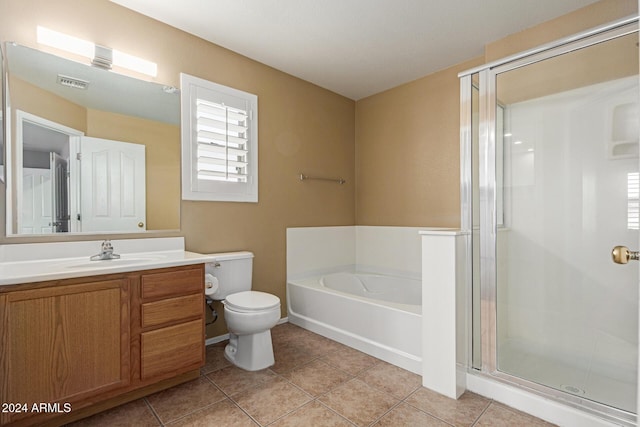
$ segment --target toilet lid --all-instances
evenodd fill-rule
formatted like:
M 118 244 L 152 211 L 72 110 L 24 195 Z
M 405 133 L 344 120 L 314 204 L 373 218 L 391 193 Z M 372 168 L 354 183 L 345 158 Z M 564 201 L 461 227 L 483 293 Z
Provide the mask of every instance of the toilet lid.
M 232 310 L 243 311 L 263 311 L 278 307 L 280 304 L 279 298 L 274 295 L 257 291 L 245 291 L 228 295 L 225 301 L 225 306 Z

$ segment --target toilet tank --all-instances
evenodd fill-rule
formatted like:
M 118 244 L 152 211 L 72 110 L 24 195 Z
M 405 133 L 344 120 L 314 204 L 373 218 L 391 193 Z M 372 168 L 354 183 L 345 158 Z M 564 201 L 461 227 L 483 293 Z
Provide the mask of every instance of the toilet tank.
M 205 274 L 211 274 L 217 278 L 219 286 L 218 291 L 209 297 L 215 300 L 223 300 L 230 294 L 251 290 L 252 284 L 252 270 L 253 254 L 244 250 L 243 252 L 236 252 L 209 254 L 216 259 L 216 263 L 207 263 L 205 266 Z

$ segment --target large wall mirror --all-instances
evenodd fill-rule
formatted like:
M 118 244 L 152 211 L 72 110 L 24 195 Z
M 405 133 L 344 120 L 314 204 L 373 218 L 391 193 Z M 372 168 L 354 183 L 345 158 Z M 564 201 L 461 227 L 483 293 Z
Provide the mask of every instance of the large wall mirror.
M 180 96 L 175 88 L 137 79 L 76 62 L 13 43 L 5 43 L 6 69 L 5 118 L 6 132 L 5 156 L 6 196 L 6 235 L 51 235 L 61 233 L 137 233 L 149 230 L 176 230 L 180 228 Z
M 5 182 L 5 162 L 4 151 L 5 145 L 4 141 L 5 137 L 4 116 L 4 106 L 5 78 L 4 64 L 3 53 L 0 48 L 0 103 L 1 101 L 0 110 L 0 181 Z M 0 195 L 2 190 L 2 186 L 0 183 Z M 0 196 L 0 204 L 2 199 L 1 195 Z

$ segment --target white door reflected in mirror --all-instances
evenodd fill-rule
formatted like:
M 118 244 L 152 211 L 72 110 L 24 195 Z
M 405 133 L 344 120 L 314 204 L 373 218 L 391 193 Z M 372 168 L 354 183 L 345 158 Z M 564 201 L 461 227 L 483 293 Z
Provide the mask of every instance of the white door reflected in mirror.
M 72 232 L 140 232 L 146 230 L 146 188 L 145 145 L 84 136 L 81 132 L 21 111 L 17 114 L 20 131 L 17 135 L 16 144 L 20 160 L 15 172 L 15 184 L 11 186 L 18 196 L 16 202 L 19 214 L 16 219 L 18 234 L 46 234 Z
M 53 232 L 52 226 L 51 191 L 52 187 L 51 182 L 51 171 L 47 169 L 23 167 L 22 184 L 23 191 L 22 198 L 23 200 L 21 214 L 20 234 L 49 234 Z
M 138 225 L 145 222 L 146 213 L 145 202 L 145 146 L 143 145 L 90 137 L 81 137 L 80 176 L 81 187 L 80 204 L 80 213 L 81 231 L 117 231 L 136 232 L 146 230 Z

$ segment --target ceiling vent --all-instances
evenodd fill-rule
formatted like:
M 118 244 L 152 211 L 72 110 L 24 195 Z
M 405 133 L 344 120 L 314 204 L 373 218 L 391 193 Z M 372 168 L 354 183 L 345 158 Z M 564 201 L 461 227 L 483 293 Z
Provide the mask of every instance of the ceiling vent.
M 57 83 L 61 84 L 61 85 L 78 89 L 87 90 L 89 83 L 89 81 L 84 80 L 59 74 L 58 73 L 57 79 Z

